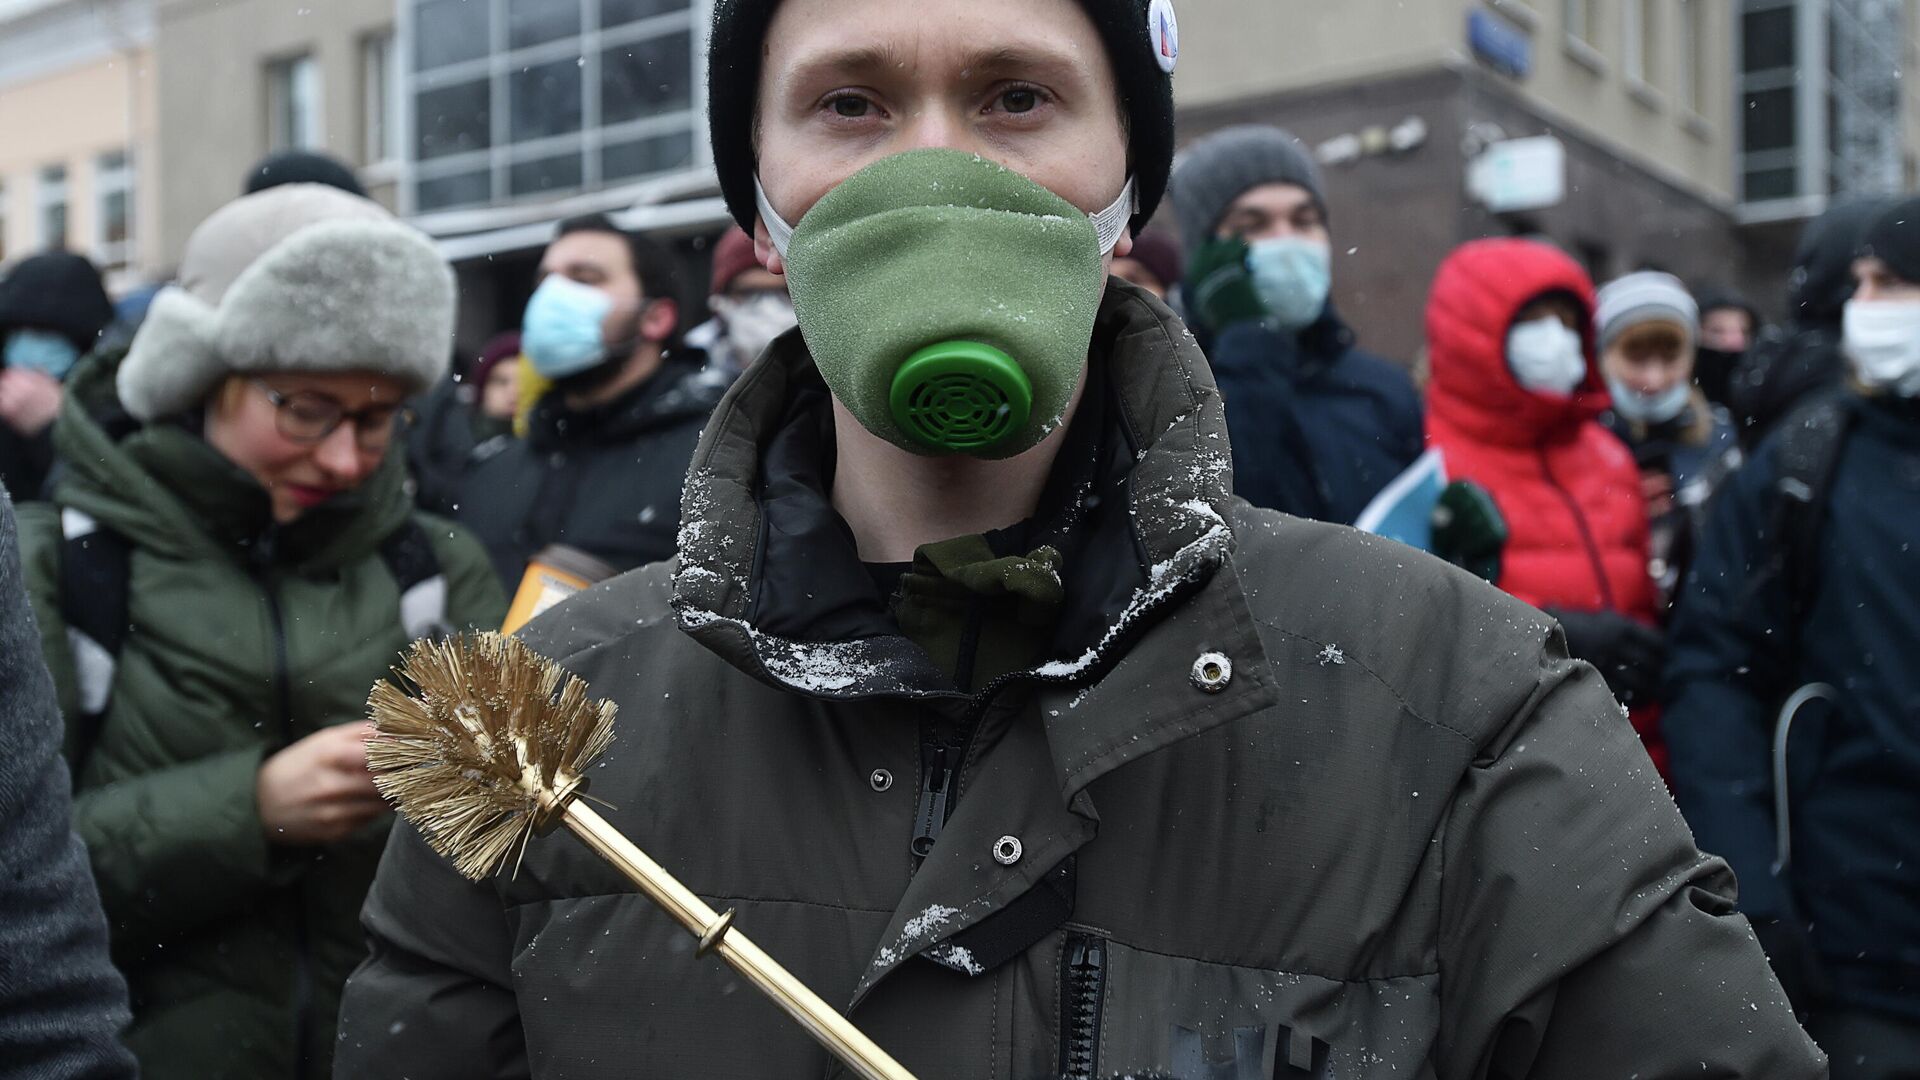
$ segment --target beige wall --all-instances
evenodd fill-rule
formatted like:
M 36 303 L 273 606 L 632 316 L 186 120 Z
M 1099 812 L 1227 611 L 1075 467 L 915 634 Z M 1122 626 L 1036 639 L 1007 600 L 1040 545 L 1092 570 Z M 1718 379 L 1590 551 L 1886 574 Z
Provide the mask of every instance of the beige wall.
M 324 151 L 360 166 L 364 136 L 360 44 L 365 35 L 391 27 L 395 16 L 395 0 L 160 0 L 155 48 L 159 64 L 159 119 L 162 133 L 158 182 L 162 208 L 157 243 L 164 259 L 177 260 L 191 231 L 214 210 L 239 194 L 246 169 L 267 151 L 266 64 L 302 53 L 312 54 L 319 68 Z M 375 197 L 391 196 L 391 184 L 368 184 Z
M 1436 66 L 1462 55 L 1467 0 L 1176 0 L 1180 33 L 1180 55 L 1174 81 L 1181 108 L 1196 108 L 1293 89 Z
M 136 272 L 152 265 L 149 223 L 157 220 L 158 205 L 153 178 L 155 166 L 151 135 L 155 128 L 154 64 L 147 50 L 132 50 L 0 88 L 0 176 L 4 213 L 4 250 L 7 261 L 45 248 L 47 239 L 40 235 L 38 175 L 42 167 L 55 164 L 67 165 L 68 249 L 93 256 L 96 221 L 95 163 L 99 154 L 116 150 L 131 151 L 136 172 L 132 256 Z
M 1599 29 L 1592 51 L 1567 46 L 1560 0 L 1501 0 L 1483 5 L 1472 0 L 1345 0 L 1336 4 L 1278 3 L 1268 0 L 1185 0 L 1180 4 L 1181 58 L 1175 81 L 1180 106 L 1190 108 L 1432 67 L 1472 64 L 1467 42 L 1468 10 L 1483 6 L 1497 9 L 1532 36 L 1534 67 L 1528 79 L 1506 83 L 1535 106 L 1688 189 L 1719 200 L 1731 199 L 1733 184 L 1732 0 L 1705 0 L 1704 20 L 1713 32 L 1704 45 L 1703 96 L 1696 113 L 1681 107 L 1680 11 L 1676 0 L 1657 0 L 1656 52 L 1645 84 L 1634 85 L 1624 76 L 1626 5 L 1640 0 L 1596 0 Z

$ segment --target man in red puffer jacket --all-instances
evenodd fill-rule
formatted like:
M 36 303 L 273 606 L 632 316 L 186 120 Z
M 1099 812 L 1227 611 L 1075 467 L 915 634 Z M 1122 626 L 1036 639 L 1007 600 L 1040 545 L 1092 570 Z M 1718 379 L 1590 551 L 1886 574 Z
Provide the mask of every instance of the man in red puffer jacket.
M 1428 442 L 1442 452 L 1448 478 L 1476 482 L 1492 495 L 1509 530 L 1495 584 L 1507 592 L 1550 613 L 1564 625 L 1570 653 L 1597 666 L 1623 704 L 1663 776 L 1667 768 L 1654 699 L 1664 648 L 1656 629 L 1656 593 L 1650 576 L 1648 527 L 1635 460 L 1623 443 L 1595 421 L 1610 402 L 1594 358 L 1591 323 L 1595 292 L 1590 278 L 1570 257 L 1550 246 L 1526 240 L 1498 239 L 1470 242 L 1449 255 L 1436 275 L 1425 316 L 1431 369 L 1428 391 Z

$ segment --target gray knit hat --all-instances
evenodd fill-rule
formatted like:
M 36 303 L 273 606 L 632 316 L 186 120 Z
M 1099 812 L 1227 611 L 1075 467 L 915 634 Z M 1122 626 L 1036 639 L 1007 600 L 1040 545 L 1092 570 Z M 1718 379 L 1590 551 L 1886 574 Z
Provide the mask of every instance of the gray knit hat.
M 443 377 L 450 362 L 456 291 L 451 268 L 425 236 L 401 223 L 375 203 L 320 184 L 292 184 L 242 197 L 212 214 L 189 238 L 177 283 L 158 292 L 118 371 L 117 386 L 122 403 L 135 419 L 149 421 L 189 410 L 232 373 L 370 371 L 398 378 L 417 391 Z
M 1643 271 L 1626 275 L 1608 283 L 1597 291 L 1594 320 L 1597 348 L 1603 351 L 1623 333 L 1634 327 L 1650 323 L 1666 323 L 1679 327 L 1690 345 L 1698 339 L 1699 313 L 1696 302 L 1682 282 L 1671 274 L 1654 271 Z
M 1306 189 L 1324 214 L 1327 210 L 1321 173 L 1308 148 L 1293 135 L 1275 126 L 1241 125 L 1222 129 L 1200 139 L 1179 155 L 1171 181 L 1170 192 L 1184 246 L 1190 254 L 1212 238 L 1214 230 L 1234 200 L 1250 189 L 1266 183 L 1291 183 Z

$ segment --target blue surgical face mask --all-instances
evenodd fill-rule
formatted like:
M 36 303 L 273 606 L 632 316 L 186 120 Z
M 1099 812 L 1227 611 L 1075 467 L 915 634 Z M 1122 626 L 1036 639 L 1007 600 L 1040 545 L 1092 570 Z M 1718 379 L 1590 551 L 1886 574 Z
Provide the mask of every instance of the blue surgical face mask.
M 1643 423 L 1658 424 L 1673 420 L 1684 412 L 1691 400 L 1691 386 L 1687 380 L 1678 381 L 1664 391 L 1651 395 L 1640 394 L 1618 378 L 1608 375 L 1607 380 L 1615 411 L 1627 420 Z
M 1330 251 L 1326 245 L 1293 236 L 1251 241 L 1248 246 L 1247 264 L 1256 290 L 1274 323 L 1282 330 L 1295 331 L 1312 324 L 1324 311 L 1330 289 Z
M 6 367 L 38 371 L 56 380 L 63 380 L 80 357 L 80 352 L 64 335 L 36 329 L 21 329 L 13 332 L 7 339 L 4 351 L 4 363 Z
M 606 361 L 608 350 L 603 333 L 604 320 L 615 304 L 606 292 L 574 281 L 559 274 L 550 274 L 536 289 L 523 315 L 522 349 L 536 373 L 552 381 L 592 369 Z

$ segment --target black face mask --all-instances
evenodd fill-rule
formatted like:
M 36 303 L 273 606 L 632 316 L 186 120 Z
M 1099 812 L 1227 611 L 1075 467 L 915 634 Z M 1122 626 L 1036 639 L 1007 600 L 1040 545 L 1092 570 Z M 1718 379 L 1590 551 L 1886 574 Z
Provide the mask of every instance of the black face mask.
M 1696 349 L 1695 362 L 1695 380 L 1708 400 L 1716 404 L 1727 404 L 1732 378 L 1748 354 L 1744 351 L 1728 351 L 1701 346 Z

